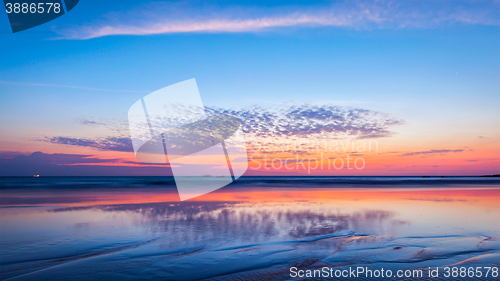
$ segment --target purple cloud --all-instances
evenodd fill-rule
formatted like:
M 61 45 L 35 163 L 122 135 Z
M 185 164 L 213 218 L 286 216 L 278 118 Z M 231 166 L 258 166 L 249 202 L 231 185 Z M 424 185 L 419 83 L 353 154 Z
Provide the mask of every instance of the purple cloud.
M 126 152 L 133 152 L 132 144 L 130 137 L 117 137 L 95 138 L 83 138 L 61 137 L 53 137 L 44 139 L 44 140 L 54 144 L 75 145 L 73 146 L 91 147 L 103 150 L 117 151 Z
M 423 155 L 434 155 L 439 154 L 443 155 L 449 153 L 457 153 L 465 151 L 465 149 L 460 149 L 452 150 L 446 149 L 443 149 L 439 150 L 432 150 L 426 151 L 414 152 L 402 154 L 400 156 L 404 156 Z
M 64 154 L 60 153 L 54 154 L 48 154 L 40 152 L 35 152 L 29 155 L 17 155 L 11 158 L 0 158 L 0 176 L 32 176 L 36 174 L 43 176 L 139 176 L 143 175 L 164 176 L 171 176 L 171 169 L 167 166 L 150 167 L 146 166 L 118 166 L 117 163 L 121 163 L 121 159 L 100 159 L 91 155 L 71 154 Z M 102 164 L 100 165 L 88 165 L 90 164 Z
M 214 108 L 207 108 L 208 115 L 226 115 L 234 117 L 240 120 L 243 126 L 243 130 L 247 135 L 257 137 L 267 137 L 271 138 L 288 137 L 333 139 L 344 136 L 356 137 L 360 139 L 367 138 L 374 138 L 387 137 L 393 134 L 389 129 L 390 127 L 403 124 L 402 120 L 395 119 L 387 114 L 370 110 L 331 105 L 287 104 L 271 107 L 266 107 L 254 106 L 236 110 L 232 109 Z

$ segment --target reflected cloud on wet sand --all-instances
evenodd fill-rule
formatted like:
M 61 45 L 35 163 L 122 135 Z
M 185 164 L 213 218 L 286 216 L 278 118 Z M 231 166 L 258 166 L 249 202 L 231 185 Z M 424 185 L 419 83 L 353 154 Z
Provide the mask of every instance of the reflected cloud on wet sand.
M 480 266 L 492 266 L 500 260 L 500 227 L 496 223 L 500 213 L 500 189 L 495 187 L 471 188 L 297 188 L 251 188 L 223 189 L 189 201 L 179 202 L 174 192 L 160 189 L 125 189 L 67 190 L 56 193 L 52 190 L 40 190 L 36 192 L 2 191 L 4 207 L 0 208 L 1 242 L 2 253 L 0 271 L 2 278 L 70 280 L 77 276 L 99 280 L 118 278 L 186 280 L 201 279 L 238 279 L 265 280 L 289 278 L 289 267 L 294 266 L 304 269 L 320 269 L 324 266 L 339 268 L 350 266 L 375 266 L 390 268 L 419 268 L 471 263 Z

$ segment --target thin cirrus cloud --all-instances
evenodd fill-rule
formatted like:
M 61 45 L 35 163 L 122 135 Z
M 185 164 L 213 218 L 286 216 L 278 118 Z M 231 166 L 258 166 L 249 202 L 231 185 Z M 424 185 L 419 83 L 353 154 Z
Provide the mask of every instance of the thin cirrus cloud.
M 132 143 L 130 137 L 116 137 L 94 138 L 87 138 L 69 137 L 65 137 L 57 136 L 59 137 L 54 137 L 42 139 L 45 141 L 56 144 L 69 145 L 85 147 L 89 147 L 96 148 L 100 150 L 116 151 L 123 152 L 133 152 Z
M 433 150 L 414 152 L 402 154 L 399 156 L 405 156 L 424 155 L 441 155 L 449 153 L 457 153 L 465 151 L 465 149 L 457 149 L 453 150 L 447 149 L 442 149 L 438 150 Z
M 184 3 L 168 3 L 156 2 L 126 11 L 113 12 L 103 15 L 95 21 L 61 29 L 54 29 L 65 39 L 88 39 L 113 35 L 146 35 L 176 33 L 221 33 L 256 32 L 289 27 L 330 27 L 361 28 L 403 28 L 407 27 L 428 28 L 457 23 L 465 24 L 500 25 L 500 1 L 494 1 L 378 1 L 362 1 L 342 1 L 333 3 L 329 5 L 287 6 L 268 8 L 259 8 L 242 6 L 225 8 L 204 6 L 200 8 L 188 6 Z
M 145 91 L 123 90 L 119 90 L 107 89 L 97 88 L 85 87 L 69 85 L 48 84 L 38 83 L 30 83 L 22 82 L 6 81 L 0 80 L 0 84 L 10 85 L 31 86 L 53 87 L 63 88 L 78 89 L 87 90 L 98 91 L 117 92 L 121 92 L 142 93 L 150 93 L 150 91 Z
M 91 156 L 93 155 L 69 154 L 58 153 L 54 154 L 48 154 L 40 152 L 35 152 L 29 155 L 19 154 L 21 155 L 13 155 L 12 160 L 16 163 L 20 163 L 43 164 L 63 165 L 80 164 L 88 164 L 111 163 L 116 163 L 120 160 L 116 159 L 102 159 Z M 4 158 L 0 158 L 0 162 L 10 160 L 8 156 Z

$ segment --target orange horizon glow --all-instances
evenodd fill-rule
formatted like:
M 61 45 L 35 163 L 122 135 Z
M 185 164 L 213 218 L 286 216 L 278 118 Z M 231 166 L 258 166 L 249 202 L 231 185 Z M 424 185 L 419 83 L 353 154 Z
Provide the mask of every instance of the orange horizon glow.
M 305 175 L 340 176 L 344 175 L 355 176 L 422 176 L 431 175 L 449 176 L 456 175 L 460 176 L 500 174 L 500 146 L 493 140 L 474 139 L 468 140 L 469 146 L 422 145 L 414 142 L 409 142 L 402 146 L 400 142 L 389 138 L 381 139 L 365 140 L 367 152 L 359 149 L 361 140 L 356 140 L 350 143 L 338 141 L 327 143 L 323 140 L 316 143 L 306 151 L 294 150 L 286 152 L 286 148 L 293 147 L 293 143 L 285 140 L 277 140 L 267 143 L 263 147 L 249 146 L 248 151 L 249 166 L 245 175 L 251 176 L 274 175 Z M 49 154 L 61 153 L 68 154 L 89 155 L 89 158 L 105 160 L 101 163 L 72 163 L 63 165 L 130 167 L 164 167 L 168 169 L 169 165 L 152 165 L 138 162 L 133 152 L 106 151 L 93 148 L 45 143 L 39 142 L 29 148 Z M 27 144 L 21 143 L 4 147 L 4 151 L 23 151 Z M 430 153 L 438 148 L 445 148 L 449 150 L 460 152 Z M 377 143 L 370 147 L 371 142 Z M 148 176 L 147 172 L 140 175 Z M 205 162 L 210 161 L 207 156 Z M 301 165 L 294 164 L 301 161 Z M 32 152 L 26 152 L 26 156 Z
M 62 191 L 56 196 L 49 192 L 35 192 L 27 194 L 21 191 L 7 191 L 2 195 L 5 201 L 10 197 L 29 199 L 33 197 L 50 199 L 56 197 L 62 200 L 66 198 L 80 198 L 79 202 L 60 203 L 55 204 L 70 207 L 76 207 L 102 205 L 140 204 L 155 203 L 211 202 L 263 203 L 268 202 L 330 202 L 350 201 L 377 202 L 393 202 L 418 201 L 422 203 L 429 202 L 443 202 L 451 204 L 460 203 L 460 204 L 481 202 L 481 205 L 491 208 L 500 208 L 498 202 L 500 198 L 500 188 L 496 187 L 489 188 L 481 187 L 458 188 L 452 187 L 448 188 L 357 188 L 353 189 L 345 188 L 328 189 L 324 188 L 290 188 L 285 191 L 275 188 L 254 188 L 222 189 L 185 201 L 180 201 L 177 191 L 171 189 L 167 190 L 150 189 L 136 190 L 119 189 L 115 190 L 83 191 L 78 190 Z M 21 205 L 46 206 L 46 202 L 38 204 L 6 204 L 2 206 L 12 206 Z

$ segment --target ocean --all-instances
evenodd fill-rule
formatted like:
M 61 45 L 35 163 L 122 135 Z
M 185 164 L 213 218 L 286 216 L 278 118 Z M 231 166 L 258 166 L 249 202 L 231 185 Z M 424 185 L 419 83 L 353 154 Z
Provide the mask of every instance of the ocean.
M 1 177 L 0 184 L 0 280 L 294 280 L 309 279 L 340 280 L 495 280 L 499 280 L 500 254 L 500 178 L 490 177 L 242 177 L 230 185 L 208 194 L 186 201 L 179 201 L 173 177 Z

